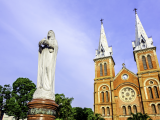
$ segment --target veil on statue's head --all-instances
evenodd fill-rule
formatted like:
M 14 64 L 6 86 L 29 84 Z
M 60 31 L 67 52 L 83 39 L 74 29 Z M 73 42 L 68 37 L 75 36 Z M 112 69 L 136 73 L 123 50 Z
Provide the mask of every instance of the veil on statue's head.
M 51 31 L 48 31 L 47 38 L 48 40 L 50 38 L 54 40 L 55 38 L 55 32 L 54 34 L 53 30 L 49 30 Z

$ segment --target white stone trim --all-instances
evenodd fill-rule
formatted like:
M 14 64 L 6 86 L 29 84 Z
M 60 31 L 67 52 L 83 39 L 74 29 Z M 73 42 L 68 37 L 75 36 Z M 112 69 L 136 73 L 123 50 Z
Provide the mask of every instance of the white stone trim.
M 121 104 L 121 108 L 124 106 L 127 108 L 128 105 L 122 105 Z
M 152 54 L 148 53 L 146 54 L 146 58 L 148 55 L 152 56 Z
M 106 110 L 107 107 L 112 108 L 108 105 L 104 106 L 102 106 L 99 108 L 102 109 L 102 107 L 104 107 Z
M 100 93 L 103 91 L 100 91 L 100 87 L 104 85 L 105 85 L 109 88 L 108 92 L 110 93 L 110 103 L 111 101 L 111 95 L 110 86 L 107 84 L 101 84 L 98 89 L 98 99 L 99 97 L 98 101 L 100 104 Z M 105 91 L 107 91 L 106 89 Z
M 105 62 L 108 66 L 108 64 L 107 61 L 102 62 L 98 63 L 98 65 L 99 67 L 101 63 L 103 66 Z
M 128 105 L 125 104 L 121 105 L 120 109 L 121 108 L 122 108 L 124 105 L 127 109 L 128 107 L 129 106 L 133 107 L 135 105 L 137 107 L 139 105 L 135 104 L 126 104 Z
M 132 106 L 131 104 L 131 107 L 136 106 L 137 108 L 137 104 L 133 104 Z
M 151 106 L 153 104 L 156 106 L 156 103 L 154 103 L 153 102 L 148 105 Z
M 146 88 L 151 87 L 153 88 L 155 86 L 157 87 L 158 86 L 160 91 L 160 85 L 159 81 L 155 78 L 147 78 L 144 82 L 143 86 L 144 84 L 144 90 L 146 98 L 147 100 L 148 98 L 148 96 Z M 155 80 L 158 84 L 158 85 L 151 85 L 153 86 L 150 85 L 146 86 L 146 82 L 149 80 L 151 80 L 151 79 Z
M 144 86 L 145 86 L 147 81 L 152 79 L 156 81 L 158 84 L 159 85 L 159 81 L 155 78 L 147 78 L 144 82 Z M 160 87 L 160 86 L 159 86 L 159 87 Z
M 147 100 L 148 98 L 146 86 L 144 86 L 144 90 L 146 98 Z
M 156 105 L 160 104 L 160 102 L 157 102 L 155 105 L 158 106 Z
M 139 57 L 139 59 L 143 57 L 141 56 L 145 56 L 147 58 L 148 55 L 153 56 L 152 54 L 148 53 L 146 54 L 141 54 Z

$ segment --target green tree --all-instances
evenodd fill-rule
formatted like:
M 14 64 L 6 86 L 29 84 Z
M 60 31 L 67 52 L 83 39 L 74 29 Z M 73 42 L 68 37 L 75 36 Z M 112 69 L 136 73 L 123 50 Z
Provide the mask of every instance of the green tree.
M 6 114 L 8 110 L 9 110 L 8 105 L 8 104 L 11 97 L 12 88 L 8 83 L 6 86 L 5 84 L 2 91 L 3 99 L 3 109 Z
M 74 107 L 73 109 L 72 107 L 73 114 L 73 118 L 76 120 L 85 120 L 84 111 L 83 113 L 83 108 L 79 107 Z
M 73 114 L 71 103 L 72 102 L 74 98 L 69 98 L 64 96 L 66 95 L 63 94 L 56 94 L 55 97 L 55 102 L 60 105 L 61 103 L 62 105 L 58 108 L 57 112 L 57 116 L 55 116 L 59 119 L 68 120 L 73 120 L 72 112 Z
M 36 85 L 30 80 L 27 78 L 18 78 L 13 84 L 13 89 L 11 95 L 12 96 L 7 103 L 7 106 L 8 110 L 6 111 L 7 115 L 13 116 L 18 120 L 21 118 L 22 119 L 26 118 L 27 116 L 28 109 L 27 104 L 28 102 L 32 100 L 32 98 L 33 94 L 36 89 Z
M 136 114 L 131 113 L 132 117 L 130 117 L 126 120 L 152 120 L 146 113 L 144 114 L 140 113 L 136 113 Z
M 84 108 L 83 111 L 85 120 L 92 120 L 94 116 L 94 113 L 91 108 Z
M 91 108 L 84 108 L 84 109 L 80 107 L 76 107 L 72 108 L 73 113 L 72 120 L 106 120 L 100 116 L 102 115 L 100 114 L 94 114 L 94 113 Z
M 2 115 L 3 102 L 3 95 L 2 90 L 3 92 L 3 88 L 0 84 L 0 120 Z
M 3 88 L 0 84 L 0 119 L 2 116 L 2 111 L 5 112 L 6 112 L 7 108 L 8 110 L 7 106 L 8 102 L 11 97 L 11 91 L 12 89 L 10 85 L 8 84 L 9 85 L 4 85 L 4 86 Z
M 83 108 L 85 109 L 78 107 L 74 107 L 73 110 L 73 118 L 76 120 L 92 120 L 96 119 L 96 115 L 95 117 L 94 113 L 91 108 Z M 98 118 L 97 118 L 98 120 L 100 119 Z
M 93 119 L 94 120 L 106 120 L 100 116 L 102 116 L 103 115 L 96 113 L 95 112 Z

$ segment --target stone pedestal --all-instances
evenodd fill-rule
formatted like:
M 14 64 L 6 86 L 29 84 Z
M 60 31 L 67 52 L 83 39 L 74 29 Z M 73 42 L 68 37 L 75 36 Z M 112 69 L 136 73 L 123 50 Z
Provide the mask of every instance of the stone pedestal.
M 58 107 L 58 104 L 55 103 L 55 101 L 47 99 L 33 99 L 32 101 L 28 103 L 28 107 L 29 109 L 28 113 L 27 120 L 54 120 L 56 119 L 55 115 L 56 117 L 56 111 Z

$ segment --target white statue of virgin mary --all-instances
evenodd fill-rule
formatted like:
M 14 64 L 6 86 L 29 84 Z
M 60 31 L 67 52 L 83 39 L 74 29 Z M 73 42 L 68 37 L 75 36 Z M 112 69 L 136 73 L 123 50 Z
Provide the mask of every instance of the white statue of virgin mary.
M 48 33 L 47 38 L 42 39 L 39 43 L 39 50 L 38 67 L 37 85 L 37 88 L 34 94 L 33 95 L 33 99 L 48 99 L 55 100 L 55 75 L 56 59 L 58 50 L 58 46 L 57 41 L 56 41 L 54 32 L 51 29 Z

